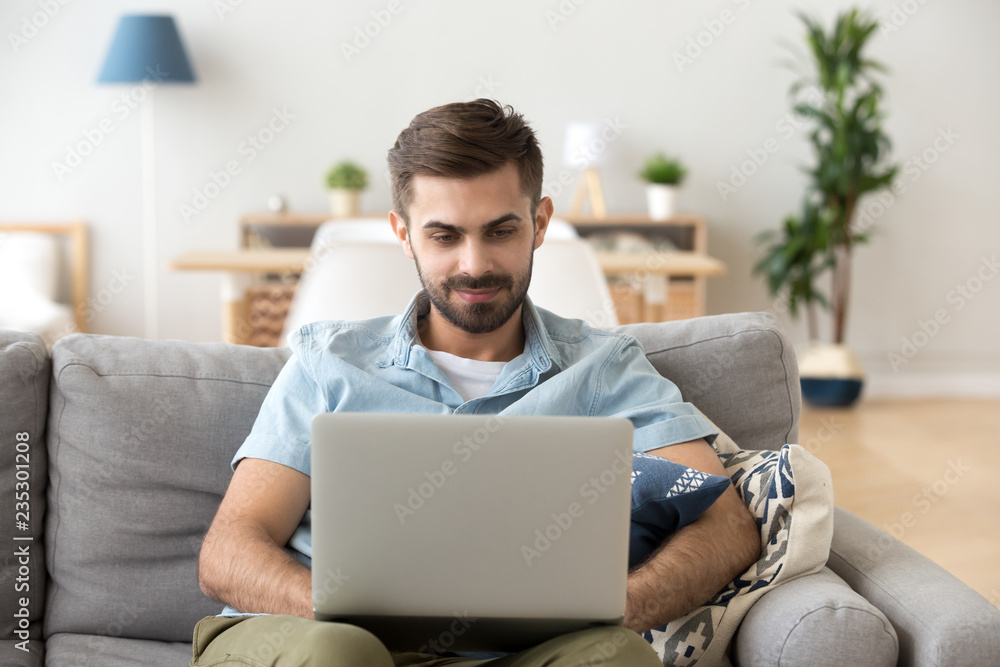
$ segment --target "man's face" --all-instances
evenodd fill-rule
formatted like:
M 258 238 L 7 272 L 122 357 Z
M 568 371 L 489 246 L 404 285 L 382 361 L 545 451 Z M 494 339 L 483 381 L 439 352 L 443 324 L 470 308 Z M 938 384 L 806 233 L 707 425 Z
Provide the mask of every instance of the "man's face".
M 393 225 L 408 256 L 414 259 L 421 282 L 433 306 L 452 325 L 466 332 L 476 334 L 492 332 L 508 321 L 523 303 L 530 281 L 534 248 L 541 244 L 547 219 L 536 230 L 531 214 L 529 197 L 522 193 L 516 166 L 509 164 L 495 172 L 469 179 L 455 179 L 418 175 L 413 180 L 414 197 L 409 212 L 410 223 L 408 231 L 394 215 Z

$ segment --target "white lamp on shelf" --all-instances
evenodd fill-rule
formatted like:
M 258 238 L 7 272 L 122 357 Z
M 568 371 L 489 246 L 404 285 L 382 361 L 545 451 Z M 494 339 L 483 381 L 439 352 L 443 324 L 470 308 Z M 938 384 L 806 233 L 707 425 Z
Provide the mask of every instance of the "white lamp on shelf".
M 195 83 L 195 78 L 172 16 L 162 15 L 123 15 L 118 25 L 98 79 L 98 83 L 122 83 L 141 84 L 142 114 L 143 232 L 145 303 L 145 329 L 147 338 L 158 338 L 156 219 L 155 184 L 155 144 L 153 94 L 156 87 L 163 83 Z
M 584 201 L 588 194 L 592 213 L 595 218 L 605 218 L 607 214 L 601 183 L 596 166 L 606 161 L 607 143 L 602 136 L 602 132 L 606 126 L 603 122 L 576 122 L 568 124 L 566 132 L 564 158 L 565 164 L 583 170 L 583 178 L 574 195 L 570 216 L 578 217 L 582 214 Z

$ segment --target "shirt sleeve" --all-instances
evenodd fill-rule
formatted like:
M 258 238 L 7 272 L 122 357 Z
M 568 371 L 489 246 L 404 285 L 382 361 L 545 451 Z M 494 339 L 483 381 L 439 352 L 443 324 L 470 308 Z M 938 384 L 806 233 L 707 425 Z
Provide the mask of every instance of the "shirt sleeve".
M 644 350 L 635 338 L 630 337 L 618 353 L 611 356 L 602 372 L 602 392 L 599 415 L 628 418 L 635 426 L 633 448 L 635 452 L 644 452 L 665 446 L 703 438 L 711 445 L 720 433 L 690 403 L 684 402 L 677 386 L 669 379 L 661 375 L 646 357 Z
M 279 373 L 264 400 L 250 433 L 236 453 L 231 463 L 234 472 L 239 461 L 246 457 L 270 460 L 290 467 L 307 475 L 311 474 L 310 453 L 312 419 L 316 414 L 328 411 L 327 402 L 321 389 L 298 353 L 293 353 Z

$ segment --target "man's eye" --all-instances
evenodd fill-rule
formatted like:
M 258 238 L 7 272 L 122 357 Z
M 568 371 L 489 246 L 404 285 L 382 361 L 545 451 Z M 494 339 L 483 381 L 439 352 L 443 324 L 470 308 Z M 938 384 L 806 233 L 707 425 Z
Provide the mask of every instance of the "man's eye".
M 432 237 L 433 241 L 444 243 L 450 242 L 454 237 L 454 235 L 443 234 Z
M 494 234 L 500 238 L 504 238 L 513 234 L 513 230 L 509 229 L 500 229 L 498 230 L 494 230 Z

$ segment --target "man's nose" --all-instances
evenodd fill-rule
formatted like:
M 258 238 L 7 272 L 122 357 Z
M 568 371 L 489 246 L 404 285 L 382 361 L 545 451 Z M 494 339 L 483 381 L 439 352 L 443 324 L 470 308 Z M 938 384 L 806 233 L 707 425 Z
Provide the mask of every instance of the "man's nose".
M 482 244 L 472 240 L 468 240 L 463 245 L 460 251 L 459 266 L 460 272 L 474 277 L 478 277 L 489 272 L 493 269 L 493 261 L 488 250 Z

